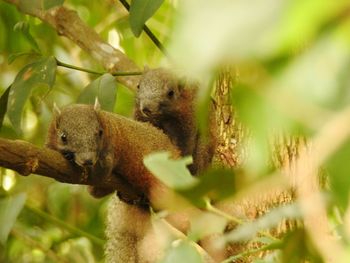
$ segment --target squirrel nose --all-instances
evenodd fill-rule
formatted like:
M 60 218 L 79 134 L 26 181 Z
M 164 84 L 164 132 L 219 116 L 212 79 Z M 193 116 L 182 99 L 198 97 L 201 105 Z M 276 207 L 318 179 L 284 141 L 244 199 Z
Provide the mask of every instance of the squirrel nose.
M 142 113 L 147 116 L 151 115 L 151 110 L 147 107 L 142 107 L 141 110 Z
M 93 165 L 93 161 L 90 159 L 88 159 L 84 161 L 83 165 L 86 166 L 92 166 Z

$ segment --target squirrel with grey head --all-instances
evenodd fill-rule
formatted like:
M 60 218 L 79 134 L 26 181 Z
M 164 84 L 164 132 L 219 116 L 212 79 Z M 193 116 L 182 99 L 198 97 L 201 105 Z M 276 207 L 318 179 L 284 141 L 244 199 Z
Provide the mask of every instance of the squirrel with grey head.
M 166 151 L 171 152 L 171 157 L 176 158 L 180 156 L 179 150 L 174 146 L 166 135 L 160 130 L 148 123 L 139 122 L 100 110 L 98 106 L 75 104 L 61 110 L 57 109 L 48 131 L 46 146 L 59 152 L 74 165 L 79 166 L 88 172 L 88 176 L 99 176 L 105 179 L 109 176 L 115 176 L 122 177 L 130 187 L 134 188 L 137 193 L 141 193 L 147 197 L 152 205 L 161 203 L 168 188 L 150 173 L 143 163 L 143 157 L 153 152 Z M 143 207 L 127 204 L 114 197 L 109 210 L 109 220 L 106 232 L 107 237 L 106 254 L 106 262 L 137 262 L 141 263 L 154 262 L 158 256 L 157 252 L 145 255 L 144 245 L 146 236 L 145 234 L 151 227 L 149 211 Z M 93 193 L 104 193 L 108 190 L 116 191 L 113 189 L 93 189 Z
M 146 69 L 139 83 L 136 98 L 136 107 L 134 117 L 137 121 L 148 122 L 162 130 L 180 150 L 182 156 L 191 155 L 193 158 L 193 164 L 188 167 L 192 174 L 196 174 L 204 170 L 210 164 L 215 151 L 216 143 L 215 124 L 215 120 L 213 112 L 210 113 L 209 128 L 209 135 L 206 141 L 199 133 L 195 117 L 195 98 L 197 90 L 196 86 L 182 81 L 169 71 L 162 68 L 155 69 Z
M 100 110 L 98 104 L 92 105 L 75 104 L 65 108 L 61 111 L 57 109 L 53 119 L 49 128 L 46 144 L 47 147 L 60 152 L 65 158 L 74 164 L 82 167 L 85 172 L 88 176 L 108 176 L 117 175 L 123 179 L 127 185 L 131 186 L 139 193 L 149 196 L 151 188 L 163 187 L 160 181 L 153 176 L 146 168 L 143 163 L 143 157 L 153 152 L 162 151 L 170 151 L 174 157 L 179 156 L 178 151 L 165 134 L 160 130 L 147 123 L 143 123 L 128 119 L 121 116 Z M 91 192 L 94 196 L 98 197 L 103 196 L 115 190 L 116 189 L 101 189 L 97 187 L 92 187 Z M 143 141 L 148 141 L 147 145 Z

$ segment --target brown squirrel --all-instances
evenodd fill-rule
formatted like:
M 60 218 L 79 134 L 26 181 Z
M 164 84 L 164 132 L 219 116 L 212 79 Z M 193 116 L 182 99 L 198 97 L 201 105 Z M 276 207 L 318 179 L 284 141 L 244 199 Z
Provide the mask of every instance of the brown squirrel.
M 147 123 L 143 123 L 128 119 L 121 116 L 100 110 L 98 103 L 94 106 L 90 105 L 75 104 L 65 108 L 61 111 L 57 110 L 49 128 L 46 146 L 54 150 L 61 152 L 66 159 L 86 170 L 87 176 L 112 176 L 112 174 L 121 176 L 131 186 L 139 193 L 143 194 L 151 200 L 157 191 L 164 191 L 164 185 L 147 170 L 143 163 L 143 158 L 150 153 L 160 151 L 170 151 L 175 159 L 179 155 L 179 151 L 171 142 L 167 136 L 160 130 Z M 92 187 L 92 194 L 102 192 L 104 195 L 116 190 L 114 189 L 96 189 Z
M 128 119 L 121 116 L 100 110 L 98 106 L 75 104 L 61 110 L 57 109 L 48 131 L 46 146 L 62 153 L 64 157 L 75 165 L 82 167 L 89 176 L 100 176 L 105 178 L 116 175 L 123 177 L 131 186 L 148 197 L 152 204 L 162 204 L 162 198 L 167 196 L 167 188 L 147 170 L 143 163 L 143 157 L 153 152 L 162 151 L 170 151 L 172 158 L 180 157 L 180 152 L 165 134 L 159 129 L 150 124 Z M 114 196 L 110 206 L 106 234 L 108 238 L 106 248 L 106 256 L 107 262 L 155 262 L 159 257 L 161 250 L 152 243 L 153 249 L 149 248 L 148 232 L 154 230 L 152 225 L 150 212 L 142 207 L 128 204 Z
M 195 98 L 197 90 L 196 85 L 189 85 L 179 79 L 168 70 L 162 68 L 152 69 L 153 70 L 146 69 L 139 83 L 136 98 L 136 107 L 134 117 L 137 121 L 149 122 L 153 125 L 163 130 L 180 150 L 182 156 L 191 155 L 193 158 L 193 164 L 189 166 L 190 172 L 194 175 L 204 170 L 211 163 L 215 150 L 216 145 L 215 120 L 213 112 L 210 113 L 209 128 L 209 137 L 207 141 L 199 134 L 195 116 Z

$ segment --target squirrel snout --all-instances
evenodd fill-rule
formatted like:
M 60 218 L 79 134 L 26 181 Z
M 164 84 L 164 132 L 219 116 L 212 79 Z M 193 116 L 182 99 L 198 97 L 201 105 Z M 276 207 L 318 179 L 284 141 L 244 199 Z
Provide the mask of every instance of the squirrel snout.
M 150 116 L 152 112 L 151 111 L 148 107 L 142 107 L 141 110 L 142 114 L 146 116 Z
M 93 161 L 90 159 L 86 160 L 85 160 L 83 164 L 83 166 L 92 166 L 93 165 Z
M 85 167 L 94 166 L 97 160 L 96 155 L 93 153 L 81 153 L 76 155 L 76 159 L 75 162 L 80 166 Z
M 143 115 L 147 117 L 148 117 L 152 116 L 155 112 L 155 110 L 152 104 L 146 103 L 147 104 L 143 103 L 140 103 L 140 110 Z

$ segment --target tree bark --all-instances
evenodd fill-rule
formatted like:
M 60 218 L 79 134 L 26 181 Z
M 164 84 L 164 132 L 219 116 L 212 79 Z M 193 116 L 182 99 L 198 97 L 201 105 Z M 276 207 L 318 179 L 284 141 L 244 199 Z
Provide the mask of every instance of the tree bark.
M 87 176 L 83 169 L 66 160 L 59 152 L 46 148 L 41 148 L 25 141 L 19 140 L 11 140 L 0 138 L 0 166 L 6 168 L 16 171 L 23 176 L 27 176 L 32 173 L 43 176 L 52 178 L 60 182 L 74 184 L 89 185 L 101 187 L 112 188 L 126 195 L 136 195 L 136 192 L 132 188 L 121 176 L 117 175 L 110 177 Z

